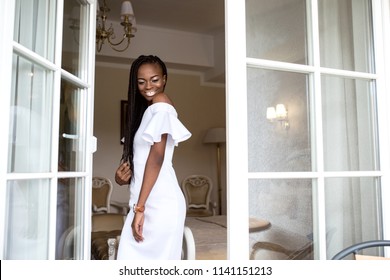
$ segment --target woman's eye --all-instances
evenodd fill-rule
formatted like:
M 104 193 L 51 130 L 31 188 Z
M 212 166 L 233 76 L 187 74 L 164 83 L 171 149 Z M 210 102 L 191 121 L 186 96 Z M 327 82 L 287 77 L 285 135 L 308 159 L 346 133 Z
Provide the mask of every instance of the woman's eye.
M 155 83 L 159 82 L 159 79 L 153 79 L 152 82 Z

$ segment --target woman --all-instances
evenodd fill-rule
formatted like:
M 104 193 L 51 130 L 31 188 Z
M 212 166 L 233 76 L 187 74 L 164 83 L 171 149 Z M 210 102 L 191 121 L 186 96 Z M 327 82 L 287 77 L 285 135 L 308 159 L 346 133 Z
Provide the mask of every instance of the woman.
M 179 142 L 186 140 L 192 135 L 177 118 L 177 113 L 171 101 L 164 91 L 167 79 L 167 70 L 165 65 L 157 56 L 140 56 L 131 64 L 128 94 L 128 122 L 122 158 L 123 163 L 118 169 L 115 176 L 117 183 L 121 185 L 130 183 L 130 204 L 131 210 L 127 217 L 123 228 L 119 245 L 117 259 L 134 259 L 138 260 L 151 259 L 157 259 L 176 260 L 181 258 L 181 251 L 183 235 L 185 214 L 185 201 L 172 166 L 172 159 L 174 148 Z

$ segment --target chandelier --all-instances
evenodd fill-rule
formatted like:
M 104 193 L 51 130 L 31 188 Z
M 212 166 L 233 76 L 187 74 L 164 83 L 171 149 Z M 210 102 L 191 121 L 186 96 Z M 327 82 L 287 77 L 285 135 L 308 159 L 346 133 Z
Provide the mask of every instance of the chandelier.
M 96 48 L 99 53 L 103 45 L 107 42 L 112 49 L 119 52 L 123 52 L 129 47 L 131 38 L 134 37 L 134 33 L 136 32 L 135 22 L 135 18 L 131 2 L 129 1 L 123 1 L 121 8 L 121 23 L 124 32 L 121 40 L 114 42 L 116 38 L 112 24 L 106 30 L 106 22 L 108 13 L 110 9 L 106 4 L 106 0 L 103 0 L 103 5 L 99 7 L 99 3 L 97 0 L 97 12 L 96 35 Z

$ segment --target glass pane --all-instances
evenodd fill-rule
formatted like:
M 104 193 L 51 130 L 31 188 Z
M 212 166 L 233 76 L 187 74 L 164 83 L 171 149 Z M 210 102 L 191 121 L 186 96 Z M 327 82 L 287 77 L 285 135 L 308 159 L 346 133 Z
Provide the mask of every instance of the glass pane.
M 7 212 L 5 225 L 6 225 L 5 231 L 6 235 L 5 243 L 5 259 L 31 260 L 36 259 L 43 260 L 48 258 L 49 225 L 50 206 L 49 204 L 50 192 L 49 185 L 50 181 L 47 179 L 43 180 L 31 180 L 9 181 L 7 185 Z
M 82 195 L 83 187 L 82 189 L 83 179 L 67 178 L 58 179 L 57 200 L 57 213 L 56 236 L 56 259 L 59 260 L 81 259 L 80 251 L 82 252 L 80 245 L 82 240 L 82 235 L 81 235 L 83 228 L 81 225 L 81 218 L 84 214 L 82 207 Z
M 48 172 L 50 167 L 51 143 L 52 111 L 53 73 L 42 68 L 32 63 L 21 57 L 14 55 L 13 63 L 12 88 L 10 125 L 9 136 L 9 149 L 8 172 Z
M 62 62 L 62 68 L 67 71 L 75 75 L 80 77 L 81 73 L 81 58 L 84 54 L 83 50 L 86 50 L 86 46 L 87 40 L 88 35 L 85 33 L 87 29 L 89 9 L 88 8 L 89 6 L 81 4 L 79 0 L 68 0 L 64 2 L 64 14 L 63 37 Z
M 318 0 L 319 14 L 320 56 L 321 62 L 321 66 L 331 68 L 364 72 L 374 72 L 373 53 L 373 34 L 372 29 L 371 0 Z
M 85 143 L 86 132 L 85 131 L 85 116 L 86 112 L 85 105 L 85 95 L 81 93 L 84 91 L 78 88 L 77 88 L 69 82 L 62 79 L 61 90 L 60 116 L 59 141 L 59 171 L 85 171 L 85 154 L 86 150 Z
M 378 145 L 377 141 L 376 103 L 373 83 L 365 80 L 350 79 L 328 76 L 322 76 L 323 125 L 324 149 L 324 166 L 326 171 L 359 171 L 378 170 L 379 166 Z
M 313 226 L 312 213 L 313 209 L 312 202 L 312 179 L 275 179 L 273 180 L 249 180 L 249 216 L 256 221 L 268 221 L 271 225 L 257 230 L 250 230 L 249 251 L 250 249 L 250 259 L 273 259 L 277 260 L 292 259 L 313 259 Z
M 325 180 L 326 223 L 328 246 L 327 258 L 329 259 L 343 249 L 354 244 L 365 241 L 382 239 L 382 234 L 379 229 L 381 228 L 382 220 L 378 213 L 380 213 L 380 190 L 378 178 L 330 178 Z
M 246 0 L 246 23 L 247 49 L 247 57 L 264 59 L 303 64 L 308 64 L 307 50 L 306 25 L 306 0 Z
M 304 74 L 248 68 L 247 72 L 248 110 L 248 148 L 249 172 L 294 171 L 311 171 L 311 153 L 310 149 L 311 145 L 309 118 L 309 111 L 308 76 Z M 274 115 L 279 111 L 276 104 L 284 104 L 287 111 L 285 117 Z
M 36 53 L 54 62 L 55 39 L 56 21 L 56 8 L 57 0 L 16 0 L 15 7 L 15 15 L 14 40 Z

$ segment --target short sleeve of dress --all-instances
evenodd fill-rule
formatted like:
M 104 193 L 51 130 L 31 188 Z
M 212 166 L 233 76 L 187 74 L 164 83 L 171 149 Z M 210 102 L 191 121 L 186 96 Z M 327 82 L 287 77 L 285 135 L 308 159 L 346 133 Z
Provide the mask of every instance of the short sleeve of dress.
M 146 141 L 152 145 L 153 143 L 161 141 L 161 134 L 168 134 L 168 141 L 177 147 L 178 143 L 186 140 L 191 137 L 191 134 L 186 128 L 180 121 L 177 116 L 177 113 L 173 106 L 167 103 L 156 103 L 151 106 L 151 113 L 152 115 L 144 130 L 142 134 L 142 138 Z

